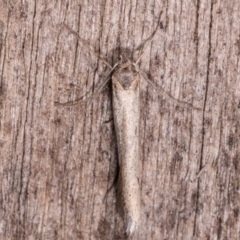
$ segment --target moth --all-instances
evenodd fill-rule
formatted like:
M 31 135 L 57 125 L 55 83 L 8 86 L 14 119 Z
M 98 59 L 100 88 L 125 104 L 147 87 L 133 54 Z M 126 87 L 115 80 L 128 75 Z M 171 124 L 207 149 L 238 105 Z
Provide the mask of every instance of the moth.
M 117 141 L 119 164 L 118 191 L 118 196 L 120 200 L 124 215 L 124 221 L 126 228 L 126 234 L 129 236 L 138 230 L 141 224 L 141 198 L 139 181 L 139 171 L 138 167 L 139 159 L 139 131 L 140 109 L 140 100 L 139 96 L 140 88 L 140 79 L 143 78 L 154 87 L 154 89 L 158 90 L 167 98 L 184 107 L 191 108 L 195 108 L 191 104 L 177 100 L 158 87 L 139 69 L 138 64 L 148 46 L 152 41 L 157 32 L 159 25 L 159 23 L 155 30 L 143 46 L 142 51 L 136 62 L 120 57 L 120 59 L 113 67 L 105 60 L 90 49 L 95 55 L 111 69 L 106 79 L 94 94 L 84 100 L 81 99 L 65 103 L 56 102 L 56 105 L 70 106 L 90 100 L 101 92 L 103 88 L 110 79 L 112 80 L 113 115 Z M 66 28 L 79 39 L 82 44 L 84 44 L 83 40 L 78 35 L 78 34 L 65 25 Z

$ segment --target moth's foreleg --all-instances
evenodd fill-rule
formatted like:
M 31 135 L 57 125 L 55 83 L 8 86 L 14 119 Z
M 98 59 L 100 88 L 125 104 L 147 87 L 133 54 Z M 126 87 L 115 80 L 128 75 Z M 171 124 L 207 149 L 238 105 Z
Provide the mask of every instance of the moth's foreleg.
M 110 77 L 108 77 L 100 86 L 92 95 L 83 100 L 83 97 L 79 99 L 76 100 L 63 103 L 57 102 L 56 100 L 55 105 L 58 106 L 71 106 L 84 103 L 85 102 L 87 102 L 93 100 L 93 98 L 97 97 L 97 96 L 102 90 L 107 83 L 110 79 Z
M 164 91 L 160 86 L 158 86 L 149 79 L 144 72 L 141 71 L 139 72 L 141 77 L 143 77 L 143 79 L 149 83 L 157 92 L 157 93 L 162 95 L 168 99 L 169 100 L 175 103 L 175 104 L 185 108 L 199 110 L 201 110 L 201 108 L 196 107 L 191 104 L 184 101 L 181 101 L 175 98 L 169 94 Z
M 64 102 L 66 103 L 55 102 L 55 105 L 58 106 L 71 106 L 79 104 L 81 104 L 88 101 L 93 99 L 94 98 L 100 93 L 107 83 L 111 78 L 111 75 L 112 73 L 119 64 L 119 62 L 117 62 L 112 68 L 110 72 L 108 74 L 106 78 L 106 79 L 92 95 L 83 100 L 83 98 L 78 99 L 74 101 Z

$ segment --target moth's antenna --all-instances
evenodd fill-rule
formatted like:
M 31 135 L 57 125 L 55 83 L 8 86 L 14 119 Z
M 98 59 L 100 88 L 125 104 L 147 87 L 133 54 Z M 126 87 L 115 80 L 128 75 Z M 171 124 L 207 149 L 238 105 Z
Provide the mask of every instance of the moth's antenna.
M 146 42 L 141 53 L 139 57 L 135 63 L 136 66 L 141 59 L 144 53 L 147 48 L 151 43 L 156 34 L 160 23 L 160 20 L 162 12 L 161 10 L 159 17 L 157 26 L 155 30 L 152 34 L 151 38 Z
M 112 66 L 102 57 L 94 51 L 91 47 L 91 46 L 88 45 L 85 40 L 82 39 L 78 34 L 78 33 L 73 30 L 67 25 L 64 23 L 63 22 L 63 26 L 71 33 L 77 37 L 77 38 L 81 43 L 84 47 L 85 47 L 93 54 L 98 58 L 101 60 L 99 61 L 101 61 L 111 69 L 112 69 Z

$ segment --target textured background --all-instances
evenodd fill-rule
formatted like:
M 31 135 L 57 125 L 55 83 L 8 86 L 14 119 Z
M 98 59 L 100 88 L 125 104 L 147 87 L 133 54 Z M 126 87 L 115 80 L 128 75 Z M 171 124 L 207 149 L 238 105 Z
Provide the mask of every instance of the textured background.
M 240 53 L 240 1 L 215 0 L 123 1 L 118 0 L 66 1 L 10 1 L 0 0 L 0 181 L 0 238 L 6 239 L 125 239 L 123 221 L 116 206 L 116 185 L 106 194 L 116 178 L 117 170 L 117 147 L 113 121 L 111 83 L 90 103 L 70 107 L 54 107 L 54 101 L 64 102 L 91 95 L 104 80 L 109 70 L 89 49 L 102 56 L 113 66 L 122 54 L 136 61 L 142 46 L 156 28 L 161 13 L 159 30 L 140 62 L 140 67 L 156 85 L 175 98 L 203 109 L 198 111 L 180 107 L 156 92 L 144 79 L 141 83 L 140 156 L 139 162 L 141 171 L 142 225 L 135 239 L 170 239 L 174 240 L 211 239 L 238 239 L 240 233 L 239 204 L 240 167 L 239 163 L 240 75 L 239 59 Z M 81 44 L 62 24 L 76 31 L 86 44 Z

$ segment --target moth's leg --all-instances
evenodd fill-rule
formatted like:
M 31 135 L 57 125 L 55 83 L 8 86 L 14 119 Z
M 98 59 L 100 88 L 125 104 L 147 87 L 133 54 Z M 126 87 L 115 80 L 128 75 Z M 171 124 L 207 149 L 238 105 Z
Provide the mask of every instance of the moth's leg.
M 62 25 L 70 32 L 77 37 L 77 38 L 81 44 L 85 47 L 93 54 L 101 61 L 111 69 L 112 69 L 112 66 L 102 57 L 94 51 L 90 45 L 86 43 L 86 41 L 79 36 L 78 33 L 73 30 L 68 26 L 65 24 Z
M 79 99 L 73 101 L 65 102 L 66 103 L 55 102 L 55 106 L 71 106 L 79 104 L 81 104 L 90 100 L 94 100 L 92 99 L 94 98 L 100 93 L 103 88 L 107 83 L 110 79 L 110 77 L 108 77 L 94 93 L 90 96 L 83 100 L 83 97 Z
M 66 103 L 55 102 L 55 105 L 58 106 L 70 106 L 80 104 L 88 101 L 93 99 L 95 97 L 100 93 L 107 83 L 111 78 L 111 74 L 119 64 L 119 62 L 117 62 L 108 74 L 105 81 L 104 81 L 92 95 L 83 100 L 83 98 L 78 99 L 74 101 L 64 102 Z
M 175 98 L 169 94 L 164 91 L 160 86 L 158 86 L 151 81 L 146 75 L 144 72 L 140 71 L 139 72 L 141 77 L 143 77 L 143 79 L 149 83 L 158 93 L 163 95 L 165 97 L 171 101 L 173 101 L 175 104 L 185 108 L 199 110 L 201 110 L 201 108 L 198 108 L 189 103 L 185 102 L 186 101 L 181 101 Z

